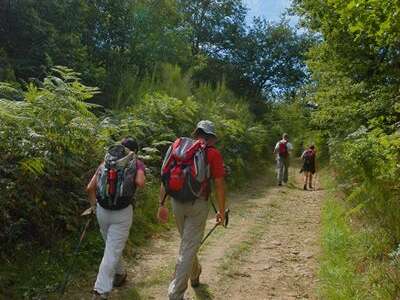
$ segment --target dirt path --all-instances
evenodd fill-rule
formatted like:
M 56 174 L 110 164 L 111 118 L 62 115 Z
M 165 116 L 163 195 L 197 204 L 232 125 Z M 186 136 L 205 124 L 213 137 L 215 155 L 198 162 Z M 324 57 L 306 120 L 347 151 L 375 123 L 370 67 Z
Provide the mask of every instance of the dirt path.
M 236 196 L 231 195 L 231 223 L 228 229 L 219 228 L 201 250 L 200 255 L 203 271 L 201 279 L 202 285 L 196 289 L 189 288 L 185 299 L 315 299 L 317 259 L 319 250 L 321 191 L 303 191 L 300 177 L 296 168 L 288 186 L 280 187 L 275 186 L 269 187 L 261 179 L 253 183 Z M 167 299 L 166 295 L 169 281 L 173 271 L 179 243 L 176 232 L 173 230 L 153 242 L 151 246 L 143 251 L 138 264 L 129 268 L 130 281 L 125 288 L 113 292 L 112 299 Z M 212 227 L 212 218 L 207 226 Z
M 270 174 L 251 183 L 236 195 L 230 195 L 231 220 L 228 229 L 218 228 L 201 249 L 200 258 L 203 270 L 200 287 L 196 289 L 189 288 L 185 299 L 215 300 L 274 299 L 316 299 L 316 284 L 317 258 L 319 254 L 320 218 L 320 210 L 323 191 L 303 191 L 298 169 L 291 169 L 292 176 L 287 186 L 279 187 L 271 184 L 274 180 L 274 175 Z M 173 272 L 179 244 L 178 234 L 174 229 L 159 238 L 153 240 L 150 246 L 143 249 L 136 260 L 136 264 L 128 267 L 129 280 L 125 287 L 114 291 L 109 299 L 130 300 L 167 299 L 167 288 Z M 70 295 L 70 299 L 91 299 L 88 294 L 83 295 L 77 291 L 79 295 Z M 213 226 L 213 217 L 211 213 L 207 229 Z

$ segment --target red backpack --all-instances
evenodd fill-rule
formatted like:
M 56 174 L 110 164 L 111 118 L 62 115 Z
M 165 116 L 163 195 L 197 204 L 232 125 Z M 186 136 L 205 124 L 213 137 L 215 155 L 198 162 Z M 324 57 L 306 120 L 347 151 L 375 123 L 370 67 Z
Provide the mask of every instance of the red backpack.
M 178 201 L 185 202 L 193 201 L 204 194 L 210 175 L 209 166 L 207 160 L 207 146 L 204 140 L 195 140 L 185 137 L 177 139 L 169 148 L 164 159 L 161 171 L 161 179 L 165 188 L 166 193 Z
M 278 150 L 279 156 L 283 157 L 287 157 L 289 153 L 288 154 L 287 143 L 289 142 L 285 141 L 280 141 L 279 144 L 279 148 Z

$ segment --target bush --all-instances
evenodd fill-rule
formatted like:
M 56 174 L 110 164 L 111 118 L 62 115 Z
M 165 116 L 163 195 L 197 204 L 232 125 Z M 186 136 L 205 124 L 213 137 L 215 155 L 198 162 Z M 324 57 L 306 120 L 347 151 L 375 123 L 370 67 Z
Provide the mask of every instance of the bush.
M 1 135 L 0 151 L 2 155 L 0 161 L 0 187 L 2 212 L 0 217 L 2 253 L 12 254 L 26 242 L 32 242 L 47 245 L 55 238 L 76 227 L 75 215 L 85 201 L 82 192 L 82 182 L 87 176 L 87 171 L 93 168 L 97 162 L 94 158 L 99 156 L 101 149 L 93 138 L 98 118 L 90 112 L 90 105 L 83 101 L 90 99 L 98 90 L 80 84 L 75 73 L 67 69 L 58 68 L 53 70 L 58 76 L 50 76 L 45 79 L 41 89 L 30 83 L 25 91 L 18 91 L 5 84 L 0 85 L 0 89 L 15 94 L 21 94 L 23 101 L 15 101 L 2 99 L 0 109 L 1 125 L 0 129 Z
M 397 132 L 393 134 L 388 135 L 378 129 L 371 131 L 362 128 L 353 134 L 349 135 L 347 139 L 341 143 L 334 143 L 332 151 L 332 160 L 341 177 L 340 180 L 348 190 L 349 198 L 353 203 L 353 205 L 360 205 L 363 211 L 370 220 L 377 223 L 388 231 L 392 237 L 392 243 L 400 242 L 400 225 L 398 222 L 398 216 L 400 212 L 400 204 L 398 201 L 400 194 L 400 184 L 398 179 L 400 174 L 400 165 L 398 164 L 400 157 L 400 136 Z

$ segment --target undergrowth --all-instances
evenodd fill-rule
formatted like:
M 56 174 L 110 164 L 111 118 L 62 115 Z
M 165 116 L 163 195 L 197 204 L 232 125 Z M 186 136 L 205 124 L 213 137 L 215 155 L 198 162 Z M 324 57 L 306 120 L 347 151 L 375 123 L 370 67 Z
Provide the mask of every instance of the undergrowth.
M 370 221 L 357 207 L 351 207 L 344 193 L 339 193 L 335 187 L 335 179 L 325 174 L 324 179 L 324 185 L 329 189 L 324 203 L 322 219 L 323 224 L 322 241 L 322 255 L 319 275 L 320 283 L 319 291 L 321 299 L 397 299 L 400 295 L 399 275 L 398 268 L 397 253 L 392 252 L 393 242 L 385 229 Z
M 107 147 L 127 136 L 135 137 L 140 143 L 139 157 L 146 162 L 148 183 L 145 190 L 139 193 L 130 237 L 126 251 L 127 257 L 134 257 L 135 249 L 147 242 L 154 233 L 169 227 L 169 225 L 160 225 L 155 218 L 158 202 L 159 171 L 162 157 L 169 144 L 179 136 L 190 136 L 196 123 L 202 119 L 210 119 L 217 127 L 219 142 L 217 146 L 222 152 L 225 161 L 234 175 L 227 179 L 232 186 L 239 186 L 262 167 L 273 138 L 261 123 L 257 122 L 252 115 L 246 102 L 238 98 L 222 83 L 214 88 L 205 84 L 192 89 L 192 83 L 184 80 L 184 74 L 174 74 L 181 77 L 179 90 L 168 91 L 161 83 L 142 95 L 140 100 L 122 110 L 102 111 L 98 106 L 87 103 L 99 90 L 82 84 L 78 74 L 65 67 L 58 67 L 37 86 L 31 83 L 20 89 L 5 83 L 0 83 L 0 90 L 4 98 L 0 99 L 0 205 L 2 209 L 0 216 L 0 298 L 13 299 L 44 299 L 58 290 L 68 268 L 72 264 L 72 284 L 82 286 L 97 270 L 104 246 L 94 221 L 77 259 L 72 257 L 84 221 L 79 215 L 88 205 L 84 188 L 102 158 Z

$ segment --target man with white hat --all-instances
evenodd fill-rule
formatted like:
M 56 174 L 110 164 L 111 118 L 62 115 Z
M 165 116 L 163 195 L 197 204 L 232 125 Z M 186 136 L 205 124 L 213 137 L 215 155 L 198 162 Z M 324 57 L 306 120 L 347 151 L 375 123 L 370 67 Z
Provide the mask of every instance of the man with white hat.
M 170 300 L 182 300 L 190 279 L 192 287 L 199 287 L 199 280 L 201 272 L 201 267 L 198 260 L 197 255 L 204 233 L 209 207 L 207 202 L 210 192 L 210 180 L 214 180 L 219 210 L 216 215 L 216 224 L 223 224 L 224 220 L 225 202 L 224 175 L 225 175 L 223 159 L 221 153 L 214 147 L 217 140 L 214 124 L 210 121 L 206 120 L 202 120 L 197 125 L 193 134 L 194 140 L 183 138 L 177 140 L 171 147 L 167 153 L 163 166 L 168 163 L 168 155 L 174 152 L 174 145 L 184 141 L 190 140 L 190 146 L 181 146 L 177 151 L 179 154 L 187 148 L 191 149 L 197 144 L 202 144 L 205 155 L 204 159 L 206 168 L 209 172 L 209 176 L 204 181 L 205 186 L 202 187 L 200 196 L 186 201 L 172 195 L 172 205 L 178 230 L 181 237 L 181 242 L 174 277 L 168 289 L 168 296 Z M 165 206 L 166 193 L 171 195 L 168 189 L 168 182 L 164 180 L 160 190 L 160 207 Z M 177 166 L 176 161 L 170 165 Z

